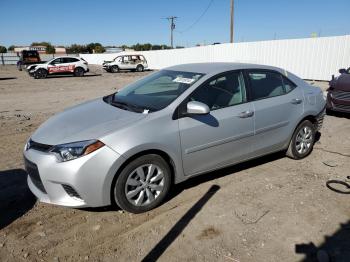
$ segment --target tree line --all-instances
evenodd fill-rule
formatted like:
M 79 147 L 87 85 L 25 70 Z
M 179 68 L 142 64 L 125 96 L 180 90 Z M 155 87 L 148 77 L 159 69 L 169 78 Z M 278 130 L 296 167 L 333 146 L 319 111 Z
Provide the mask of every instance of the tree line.
M 85 45 L 79 44 L 73 44 L 64 48 L 66 48 L 66 52 L 71 54 L 88 53 L 103 53 L 107 50 L 101 43 L 90 43 Z M 161 44 L 163 45 L 146 43 L 142 44 L 138 43 L 137 44 L 128 46 L 129 45 L 115 46 L 106 46 L 109 47 L 115 47 L 123 49 L 121 50 L 132 49 L 138 51 L 160 50 L 167 49 L 171 49 L 169 45 Z M 47 54 L 55 54 L 55 47 L 49 42 L 43 41 L 45 42 L 33 42 L 30 46 L 45 46 Z M 13 52 L 16 46 L 12 45 L 7 48 L 0 45 L 0 53 L 5 53 L 9 51 Z M 176 46 L 176 48 L 185 48 L 182 46 Z M 59 47 L 63 47 L 65 46 L 57 46 Z

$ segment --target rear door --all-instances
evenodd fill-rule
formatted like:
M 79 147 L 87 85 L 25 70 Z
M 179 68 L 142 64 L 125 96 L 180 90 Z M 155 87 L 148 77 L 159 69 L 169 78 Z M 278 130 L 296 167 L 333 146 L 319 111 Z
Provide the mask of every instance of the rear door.
M 210 109 L 210 113 L 206 115 L 196 115 L 179 117 L 179 130 L 180 134 L 183 165 L 185 175 L 191 175 L 219 168 L 248 158 L 251 153 L 251 145 L 250 140 L 254 133 L 252 104 L 247 101 L 246 90 L 242 72 L 238 71 L 224 73 L 216 76 L 207 81 L 196 89 L 183 103 L 181 111 L 186 106 L 188 101 L 198 101 L 207 104 Z
M 63 66 L 62 71 L 63 69 L 65 73 L 66 72 L 73 73 L 75 69 L 76 68 L 79 61 L 77 58 L 69 57 L 65 57 L 61 59 L 63 59 Z
M 257 70 L 249 70 L 245 71 L 248 82 L 250 87 L 251 99 L 254 109 L 254 117 L 255 133 L 252 145 L 253 149 L 255 155 L 260 155 L 283 149 L 289 141 L 290 135 L 294 130 L 303 112 L 303 94 L 301 89 L 284 75 L 276 71 L 255 69 Z

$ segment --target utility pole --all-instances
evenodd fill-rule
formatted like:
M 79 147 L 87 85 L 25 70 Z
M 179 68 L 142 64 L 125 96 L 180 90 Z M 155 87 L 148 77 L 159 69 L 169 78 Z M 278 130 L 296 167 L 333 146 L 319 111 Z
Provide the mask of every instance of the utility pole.
M 170 21 L 171 38 L 170 41 L 171 39 L 170 43 L 171 41 L 171 48 L 173 48 L 173 31 L 175 28 L 175 22 L 174 24 L 175 19 L 179 18 L 175 16 L 171 16 L 166 18 L 169 22 Z
M 234 0 L 231 0 L 230 11 L 230 43 L 233 43 L 234 41 Z

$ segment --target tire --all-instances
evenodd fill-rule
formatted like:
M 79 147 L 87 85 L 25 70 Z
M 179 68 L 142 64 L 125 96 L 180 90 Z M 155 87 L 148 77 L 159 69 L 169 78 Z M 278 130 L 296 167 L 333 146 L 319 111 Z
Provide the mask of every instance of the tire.
M 115 73 L 119 72 L 119 67 L 115 65 L 110 68 L 110 72 Z
M 148 211 L 158 206 L 164 199 L 168 193 L 171 185 L 171 171 L 169 166 L 165 160 L 158 155 L 152 154 L 148 154 L 140 157 L 132 161 L 123 168 L 119 175 L 117 175 L 112 184 L 111 197 L 112 203 L 117 205 L 124 210 L 133 213 L 140 213 Z M 150 169 L 154 172 L 149 173 Z
M 76 68 L 75 68 L 74 72 L 74 76 L 77 77 L 83 77 L 85 72 L 83 68 L 79 67 L 78 67 Z
M 314 124 L 313 124 L 308 120 L 304 120 L 304 121 L 300 123 L 294 132 L 294 133 L 290 142 L 286 155 L 291 158 L 294 159 L 298 160 L 303 158 L 310 154 L 313 148 L 313 147 L 315 140 L 315 134 L 316 132 Z
M 34 78 L 37 79 L 43 79 L 47 77 L 48 73 L 46 69 L 41 68 L 37 70 L 34 73 Z
M 137 65 L 136 70 L 138 72 L 143 72 L 144 70 L 144 69 L 143 65 Z

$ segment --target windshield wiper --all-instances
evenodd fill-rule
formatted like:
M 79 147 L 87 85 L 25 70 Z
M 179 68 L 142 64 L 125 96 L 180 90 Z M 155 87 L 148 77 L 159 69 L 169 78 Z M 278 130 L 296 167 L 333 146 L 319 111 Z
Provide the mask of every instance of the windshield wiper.
M 118 107 L 122 109 L 125 109 L 131 111 L 138 112 L 142 113 L 144 110 L 144 108 L 140 106 L 134 105 L 124 102 L 117 101 L 113 101 L 112 100 L 111 105 Z

